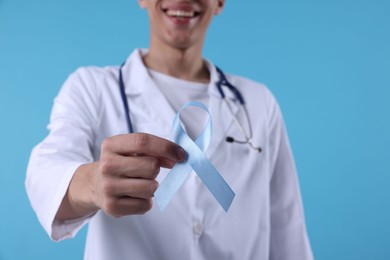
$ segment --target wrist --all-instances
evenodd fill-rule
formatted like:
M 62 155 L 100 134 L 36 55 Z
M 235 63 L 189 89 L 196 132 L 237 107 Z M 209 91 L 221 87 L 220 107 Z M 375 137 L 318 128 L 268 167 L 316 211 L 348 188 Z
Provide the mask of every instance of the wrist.
M 90 215 L 96 212 L 99 208 L 95 203 L 93 186 L 95 175 L 96 163 L 91 163 L 89 164 L 81 165 L 76 171 L 70 183 L 67 191 L 65 195 L 58 211 L 56 215 L 56 219 L 61 220 L 67 220 L 74 219 Z
M 95 202 L 96 201 L 94 189 L 95 177 L 97 163 L 95 162 L 93 163 L 85 164 L 80 166 L 76 171 L 70 183 L 67 195 L 71 206 L 75 212 L 84 215 L 88 215 L 97 211 L 99 208 Z

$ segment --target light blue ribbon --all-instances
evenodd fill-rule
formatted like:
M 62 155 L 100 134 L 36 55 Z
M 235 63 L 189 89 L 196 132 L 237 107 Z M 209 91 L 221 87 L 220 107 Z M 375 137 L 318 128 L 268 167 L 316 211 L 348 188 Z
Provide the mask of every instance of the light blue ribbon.
M 206 106 L 198 102 L 189 102 L 179 109 L 173 121 L 173 126 L 172 128 L 174 141 L 187 151 L 188 157 L 185 162 L 177 163 L 168 174 L 154 194 L 158 205 L 161 211 L 163 211 L 186 179 L 193 169 L 197 174 L 224 210 L 227 212 L 235 195 L 232 190 L 216 169 L 211 163 L 204 153 L 206 150 L 211 140 L 212 126 L 211 116 Z M 197 107 L 201 108 L 207 112 L 209 117 L 205 128 L 198 138 L 194 142 L 186 133 L 182 127 L 180 121 L 180 114 L 182 110 L 191 106 Z

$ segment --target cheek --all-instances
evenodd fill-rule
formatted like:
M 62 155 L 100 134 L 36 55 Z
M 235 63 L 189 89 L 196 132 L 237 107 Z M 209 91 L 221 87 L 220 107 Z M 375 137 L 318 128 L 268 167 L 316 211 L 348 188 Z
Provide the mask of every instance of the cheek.
M 148 14 L 149 14 L 150 26 L 153 27 L 159 27 L 162 23 L 162 19 L 161 15 L 158 11 L 158 10 L 153 9 L 149 9 Z
M 213 18 L 214 15 L 211 13 L 207 13 L 203 18 L 201 23 L 202 25 L 202 27 L 206 27 L 207 28 L 211 22 Z

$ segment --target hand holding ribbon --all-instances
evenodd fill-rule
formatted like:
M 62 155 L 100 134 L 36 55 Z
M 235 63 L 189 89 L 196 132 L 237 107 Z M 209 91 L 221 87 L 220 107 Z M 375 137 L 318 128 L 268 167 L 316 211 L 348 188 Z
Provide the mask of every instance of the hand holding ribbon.
M 206 106 L 198 102 L 189 102 L 179 109 L 173 121 L 173 126 L 172 128 L 174 141 L 187 151 L 188 157 L 186 161 L 176 164 L 163 181 L 155 193 L 155 197 L 160 210 L 163 211 L 186 179 L 193 169 L 197 174 L 224 210 L 227 212 L 235 195 L 231 188 L 229 186 L 209 160 L 204 153 L 206 150 L 211 140 L 212 126 L 211 116 Z M 181 111 L 190 106 L 198 107 L 204 110 L 208 113 L 208 119 L 207 124 L 204 130 L 194 142 L 186 133 L 182 127 L 180 121 L 180 115 Z

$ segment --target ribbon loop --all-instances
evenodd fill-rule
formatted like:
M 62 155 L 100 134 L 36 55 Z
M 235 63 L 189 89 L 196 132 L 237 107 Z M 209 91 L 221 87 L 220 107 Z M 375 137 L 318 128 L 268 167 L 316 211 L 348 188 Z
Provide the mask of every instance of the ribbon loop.
M 172 128 L 174 141 L 187 151 L 188 158 L 185 162 L 177 163 L 168 174 L 155 193 L 155 197 L 160 210 L 163 211 L 186 179 L 193 169 L 197 174 L 224 210 L 227 212 L 231 204 L 235 194 L 204 153 L 206 151 L 211 140 L 212 126 L 211 116 L 206 106 L 198 102 L 189 102 L 179 109 L 173 121 L 173 126 Z M 208 120 L 205 128 L 199 136 L 194 142 L 186 133 L 182 127 L 180 121 L 180 114 L 182 110 L 191 106 L 198 107 L 204 110 L 208 113 Z

